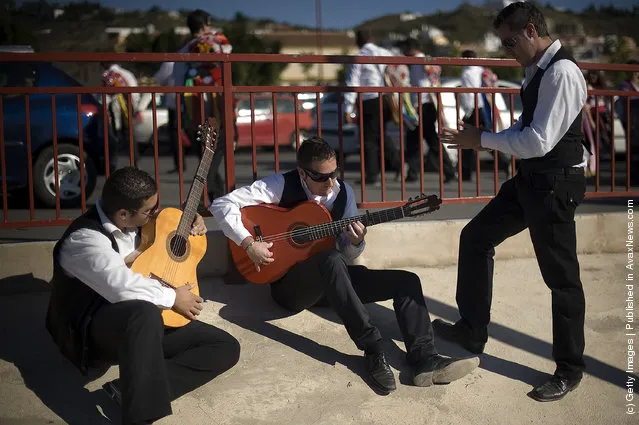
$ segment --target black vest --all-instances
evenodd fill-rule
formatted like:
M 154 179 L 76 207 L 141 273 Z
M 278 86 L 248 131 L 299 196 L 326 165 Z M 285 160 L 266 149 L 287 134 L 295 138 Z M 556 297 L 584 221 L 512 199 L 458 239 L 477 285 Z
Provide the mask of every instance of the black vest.
M 522 170 L 531 171 L 570 167 L 578 164 L 582 162 L 583 152 L 582 116 L 580 111 L 566 133 L 555 146 L 552 150 L 542 157 L 525 159 L 522 158 L 520 167 Z M 533 77 L 528 84 L 525 89 L 521 88 L 520 95 L 523 103 L 522 122 L 521 130 L 530 126 L 537 105 L 539 88 L 543 76 L 546 70 L 559 60 L 569 60 L 576 64 L 575 60 L 562 46 L 553 57 L 548 64 L 545 69 L 538 68 Z
M 91 362 L 87 337 L 91 318 L 97 309 L 108 302 L 96 292 L 78 279 L 67 276 L 59 263 L 59 255 L 62 244 L 74 231 L 81 229 L 89 229 L 98 231 L 106 235 L 110 240 L 114 250 L 118 252 L 118 246 L 113 236 L 105 230 L 101 222 L 97 210 L 94 206 L 73 222 L 56 244 L 53 251 L 53 266 L 52 291 L 46 318 L 45 326 L 64 355 L 86 376 Z
M 278 206 L 285 208 L 292 208 L 301 202 L 309 200 L 302 185 L 298 171 L 295 169 L 284 174 L 283 174 L 285 182 L 282 196 Z M 345 183 L 338 179 L 341 188 L 333 205 L 331 215 L 333 220 L 338 220 L 343 218 L 347 202 L 347 197 Z

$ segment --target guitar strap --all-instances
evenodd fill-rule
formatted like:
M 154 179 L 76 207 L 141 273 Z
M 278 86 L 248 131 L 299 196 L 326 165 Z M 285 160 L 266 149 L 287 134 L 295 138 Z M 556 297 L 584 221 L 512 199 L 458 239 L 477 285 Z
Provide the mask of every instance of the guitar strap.
M 308 200 L 300 179 L 299 174 L 296 169 L 283 174 L 285 180 L 283 193 L 278 206 L 285 208 L 292 208 L 304 201 Z M 338 220 L 343 218 L 347 202 L 347 196 L 344 182 L 338 179 L 341 189 L 335 201 L 331 212 L 332 220 Z

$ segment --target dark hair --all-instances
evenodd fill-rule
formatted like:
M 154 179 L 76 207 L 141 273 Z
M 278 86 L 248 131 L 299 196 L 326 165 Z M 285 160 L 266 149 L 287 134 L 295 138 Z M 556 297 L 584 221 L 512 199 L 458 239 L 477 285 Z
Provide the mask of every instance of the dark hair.
M 146 200 L 157 193 L 157 187 L 155 181 L 148 173 L 133 167 L 124 167 L 114 171 L 105 182 L 102 193 L 102 208 L 107 215 L 111 215 L 121 209 L 125 209 L 131 211 L 139 209 Z
M 500 11 L 493 23 L 494 29 L 499 29 L 502 25 L 506 24 L 511 31 L 518 31 L 525 28 L 529 24 L 533 24 L 539 37 L 547 37 L 549 34 L 543 14 L 533 3 L 520 1 L 512 3 Z
M 473 50 L 464 50 L 461 55 L 464 58 L 477 58 L 477 55 L 475 51 Z
M 336 152 L 325 140 L 317 136 L 313 136 L 304 140 L 297 153 L 297 165 L 301 168 L 306 169 L 310 169 L 314 161 L 325 161 L 336 157 Z
M 194 35 L 201 31 L 205 26 L 210 25 L 211 18 L 210 14 L 200 9 L 197 9 L 189 14 L 187 17 L 187 25 L 189 28 L 192 35 Z
M 421 47 L 417 39 L 410 37 L 405 40 L 404 41 L 404 45 L 407 50 L 417 50 Z
M 370 29 L 359 29 L 356 33 L 356 42 L 358 46 L 360 48 L 367 43 L 372 42 L 373 42 L 373 38 L 372 33 Z

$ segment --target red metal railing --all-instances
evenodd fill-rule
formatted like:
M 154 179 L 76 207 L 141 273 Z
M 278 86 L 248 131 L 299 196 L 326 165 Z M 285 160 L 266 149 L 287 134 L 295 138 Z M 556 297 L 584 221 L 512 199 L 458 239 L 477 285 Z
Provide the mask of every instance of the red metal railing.
M 223 118 L 225 153 L 225 178 L 227 192 L 236 187 L 236 165 L 234 149 L 234 99 L 236 95 L 248 94 L 250 104 L 251 164 L 253 181 L 258 177 L 255 110 L 255 94 L 268 93 L 272 96 L 275 171 L 279 171 L 280 161 L 278 134 L 277 93 L 293 93 L 295 120 L 294 129 L 295 147 L 299 148 L 301 130 L 299 120 L 298 93 L 315 93 L 317 136 L 322 136 L 322 114 L 321 93 L 338 92 L 337 119 L 340 172 L 342 179 L 345 174 L 345 162 L 342 101 L 344 92 L 356 92 L 359 109 L 359 140 L 361 191 L 358 206 L 368 208 L 386 207 L 400 205 L 406 198 L 407 187 L 403 170 L 405 161 L 403 115 L 399 117 L 399 153 L 401 165 L 399 175 L 399 199 L 388 200 L 384 148 L 385 140 L 384 123 L 380 121 L 380 154 L 381 174 L 380 201 L 366 200 L 371 193 L 367 191 L 364 176 L 365 155 L 363 130 L 362 93 L 378 93 L 380 117 L 383 115 L 383 93 L 417 93 L 419 105 L 423 96 L 433 92 L 438 98 L 438 126 L 440 133 L 444 125 L 441 98 L 443 93 L 452 93 L 455 97 L 456 119 L 460 119 L 460 93 L 474 93 L 476 105 L 479 94 L 485 93 L 491 98 L 493 118 L 497 113 L 496 94 L 508 95 L 510 123 L 515 122 L 514 98 L 519 89 L 442 87 L 423 88 L 409 87 L 348 87 L 288 86 L 233 86 L 232 81 L 232 64 L 236 62 L 307 63 L 319 63 L 426 64 L 449 66 L 476 65 L 490 67 L 509 67 L 520 66 L 513 60 L 489 59 L 325 56 L 253 54 L 213 55 L 146 53 L 125 54 L 113 53 L 37 53 L 32 54 L 0 54 L 0 62 L 99 62 L 108 61 L 120 63 L 135 62 L 162 62 L 205 61 L 221 63 L 224 83 L 221 87 L 0 87 L 0 159 L 3 199 L 1 228 L 10 228 L 67 224 L 72 220 L 61 216 L 60 189 L 58 170 L 58 147 L 56 105 L 55 95 L 72 94 L 76 96 L 81 197 L 81 210 L 86 211 L 85 173 L 81 102 L 83 94 L 99 94 L 102 99 L 102 116 L 104 147 L 105 175 L 109 176 L 110 148 L 106 102 L 108 94 L 125 94 L 128 111 L 132 111 L 132 93 L 152 93 L 154 174 L 159 186 L 160 182 L 156 93 L 214 93 L 223 96 Z M 54 219 L 36 219 L 34 189 L 30 97 L 39 94 L 51 95 L 53 162 L 56 198 Z M 29 203 L 28 218 L 8 219 L 11 212 L 8 203 L 6 165 L 11 160 L 6 154 L 3 96 L 22 95 L 25 100 L 25 139 L 27 159 L 27 187 Z M 625 186 L 622 191 L 615 185 L 616 169 L 614 137 L 614 106 L 610 110 L 612 126 L 611 133 L 610 190 L 603 190 L 600 183 L 600 136 L 599 109 L 596 110 L 596 174 L 594 190 L 588 192 L 586 197 L 593 198 L 639 196 L 639 191 L 631 187 L 630 98 L 639 93 L 615 90 L 593 90 L 589 92 L 597 100 L 600 96 L 609 97 L 613 106 L 615 96 L 626 100 Z M 442 148 L 439 152 L 439 194 L 445 203 L 487 202 L 499 189 L 499 160 L 497 154 L 493 153 L 493 181 L 492 194 L 486 194 L 482 187 L 480 155 L 476 155 L 475 164 L 477 176 L 473 194 L 468 194 L 460 177 L 455 191 L 444 184 Z M 578 63 L 583 70 L 630 71 L 639 72 L 639 65 L 627 65 L 591 63 Z M 184 201 L 183 143 L 178 143 L 178 155 L 179 203 Z M 130 164 L 134 166 L 136 153 L 133 131 L 133 113 L 128 113 L 128 135 Z M 419 192 L 426 191 L 423 148 L 420 142 L 419 151 L 420 177 Z M 177 114 L 177 141 L 182 127 L 181 114 Z M 462 160 L 458 151 L 457 171 L 461 178 Z M 422 135 L 422 113 L 419 107 L 419 131 Z M 177 111 L 181 106 L 181 96 L 176 96 Z M 497 121 L 492 119 L 493 130 L 497 130 Z M 209 204 L 206 189 L 203 202 Z M 204 112 L 204 98 L 200 97 L 201 107 Z M 515 158 L 511 158 L 511 167 L 515 169 Z M 479 122 L 477 108 L 474 119 Z M 403 100 L 400 96 L 400 111 Z

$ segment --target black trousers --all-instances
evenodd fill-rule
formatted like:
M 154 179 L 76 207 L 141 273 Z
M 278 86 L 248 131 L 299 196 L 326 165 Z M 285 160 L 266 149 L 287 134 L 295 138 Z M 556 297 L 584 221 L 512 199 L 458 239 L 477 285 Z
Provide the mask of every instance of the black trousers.
M 124 424 L 155 420 L 171 414 L 171 401 L 199 387 L 235 365 L 239 358 L 240 347 L 238 341 L 225 331 L 196 320 L 181 328 L 164 328 L 159 307 L 144 301 L 126 301 L 102 306 L 93 317 L 89 330 L 90 348 L 93 356 L 101 360 L 119 364 L 120 372 L 120 387 L 122 394 L 122 419 Z
M 499 192 L 477 216 L 469 222 L 461 232 L 458 265 L 458 275 L 456 299 L 462 319 L 471 327 L 476 338 L 486 341 L 492 297 L 493 274 L 495 247 L 508 238 L 528 228 L 542 276 L 552 295 L 553 357 L 557 365 L 557 374 L 569 377 L 580 377 L 585 367 L 583 359 L 585 302 L 576 252 L 576 237 L 574 216 L 577 205 L 583 200 L 585 192 L 585 179 L 582 168 L 571 168 L 554 172 L 525 174 L 520 173 L 504 183 Z
M 274 300 L 281 306 L 291 311 L 299 312 L 314 305 L 324 297 L 341 319 L 349 335 L 359 349 L 368 352 L 378 352 L 382 350 L 382 336 L 373 322 L 364 304 L 392 299 L 395 313 L 405 343 L 408 363 L 414 365 L 424 358 L 436 353 L 434 345 L 433 333 L 419 278 L 415 273 L 399 270 L 371 270 L 365 267 L 347 265 L 341 253 L 333 248 L 322 252 L 303 262 L 297 264 L 278 282 L 271 284 L 271 293 Z
M 374 180 L 378 178 L 380 173 L 380 145 L 381 141 L 380 122 L 383 118 L 383 129 L 386 130 L 386 121 L 391 117 L 391 112 L 385 99 L 383 100 L 382 115 L 380 117 L 379 98 L 364 100 L 362 104 L 363 128 L 365 164 L 365 172 L 367 180 Z M 385 140 L 384 150 L 387 164 L 390 158 L 388 158 L 389 154 L 393 155 L 393 148 L 389 140 Z
M 429 148 L 426 158 L 426 163 L 436 170 L 439 170 L 439 162 L 440 148 L 442 153 L 443 171 L 445 177 L 455 177 L 455 169 L 446 149 L 442 149 L 436 129 L 437 113 L 437 109 L 433 103 L 428 102 L 421 105 L 422 111 L 422 134 L 420 138 L 419 126 L 414 129 L 407 132 L 407 138 L 406 161 L 410 168 L 410 172 L 419 173 L 420 169 L 420 146 L 423 136 Z
M 177 130 L 177 114 L 175 109 L 168 109 L 168 127 L 170 142 L 171 151 L 174 163 L 175 170 L 179 169 L 179 145 L 181 142 Z M 183 170 L 186 171 L 186 163 L 185 159 L 187 154 L 187 151 L 183 149 Z

